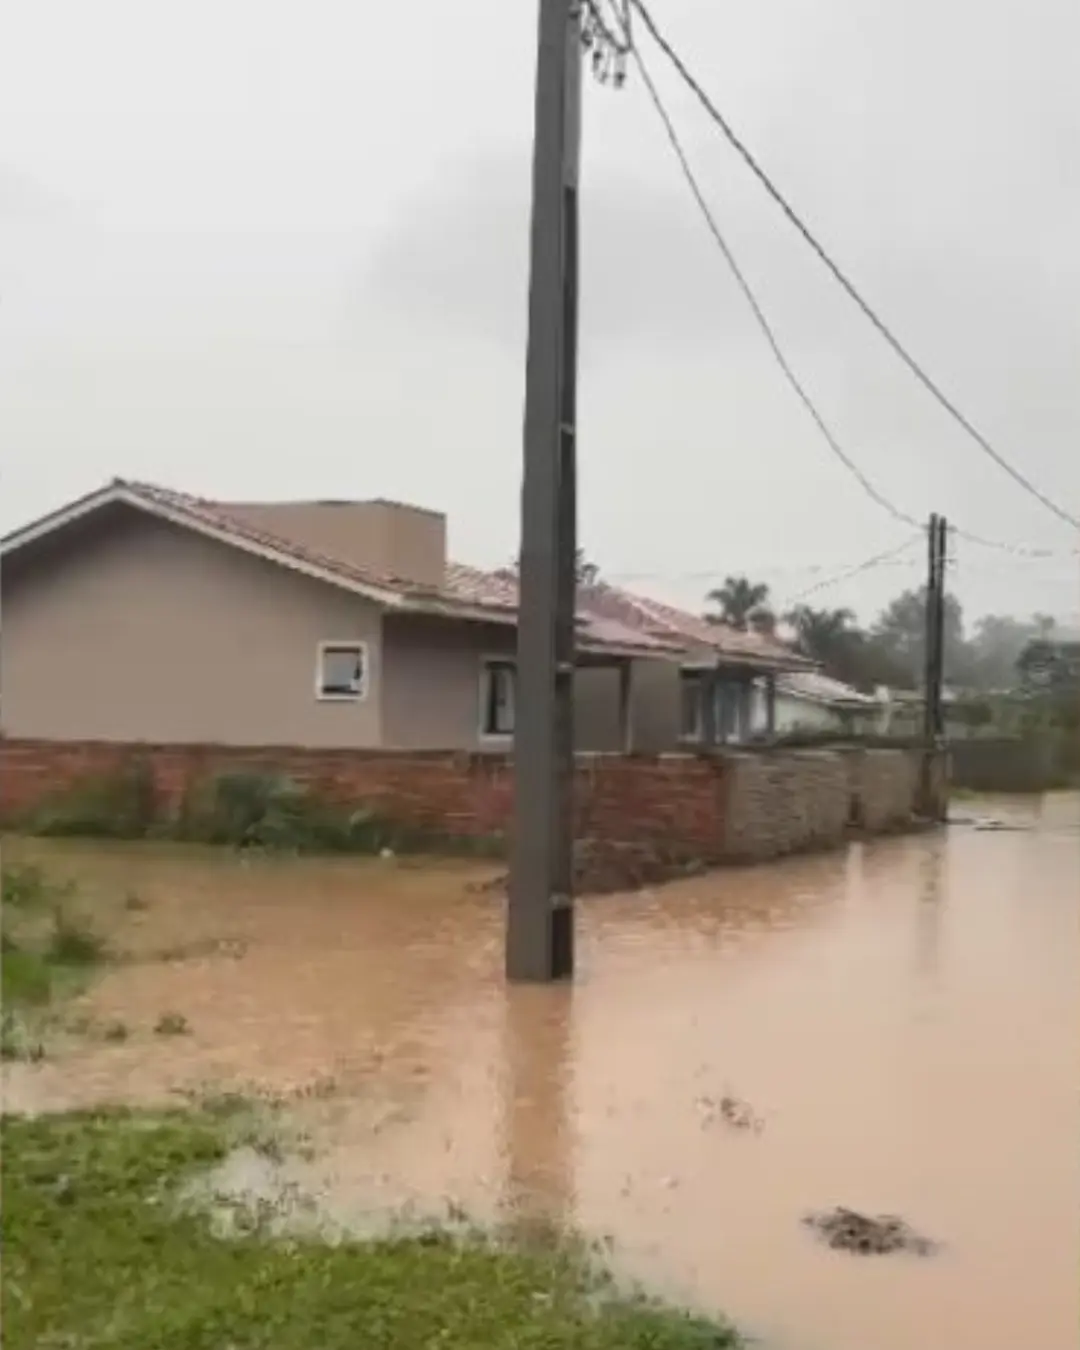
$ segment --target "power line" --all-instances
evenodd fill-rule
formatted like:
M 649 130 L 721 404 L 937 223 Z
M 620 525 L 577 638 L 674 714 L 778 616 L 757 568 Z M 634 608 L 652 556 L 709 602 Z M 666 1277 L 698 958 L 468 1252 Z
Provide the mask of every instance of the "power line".
M 897 546 L 879 553 L 844 571 L 816 582 L 785 602 L 785 608 L 800 602 L 821 590 L 841 583 L 898 557 L 923 539 L 923 531 L 919 530 Z
M 792 598 L 796 599 L 860 573 L 871 566 L 905 566 L 922 561 L 916 558 L 906 559 L 901 555 L 925 532 L 925 528 L 916 535 L 912 534 L 904 543 L 864 561 L 844 566 L 805 562 L 795 563 L 759 561 L 739 566 L 739 573 L 751 578 L 771 579 L 770 588 L 797 581 L 800 577 L 815 578 L 807 587 Z M 630 586 L 641 583 L 670 583 L 708 586 L 723 582 L 731 573 L 731 568 L 700 568 L 685 570 L 611 570 L 601 567 L 601 579 L 617 586 Z M 959 557 L 963 562 L 965 572 L 983 575 L 997 575 L 1016 566 L 1005 558 L 992 561 L 975 561 L 966 553 L 960 554 L 950 551 L 949 564 L 954 565 Z M 1040 569 L 1038 576 L 1039 584 L 1077 584 L 1077 571 L 1046 573 Z M 1043 555 L 1021 554 L 1035 563 L 1048 561 Z M 961 541 L 967 536 L 959 534 Z
M 1080 531 L 1080 520 L 1045 494 L 1028 478 L 1005 458 L 962 412 L 904 346 L 861 294 L 805 224 L 685 65 L 681 58 L 661 32 L 643 0 L 629 0 L 653 38 L 713 120 L 816 255 L 889 345 L 926 389 L 987 455 L 1021 487 L 1057 516 L 1075 529 Z M 641 65 L 640 57 L 634 47 L 633 54 L 645 80 L 649 83 Z
M 715 585 L 725 580 L 732 574 L 730 569 L 714 569 L 697 569 L 685 571 L 643 571 L 639 570 L 623 572 L 601 569 L 602 579 L 615 584 L 626 585 L 642 582 L 661 582 L 698 583 L 702 585 Z M 739 572 L 745 576 L 777 579 L 783 576 L 795 581 L 802 577 L 818 577 L 835 569 L 826 564 L 810 563 L 794 564 L 758 563 L 740 567 Z
M 639 0 L 621 0 L 621 10 L 616 7 L 616 0 L 609 0 L 622 31 L 621 37 L 614 32 L 601 13 L 595 0 L 583 0 L 593 27 L 594 56 L 603 47 L 610 54 L 600 70 L 610 69 L 611 53 L 619 57 L 632 56 L 648 93 L 661 119 L 682 171 L 711 232 L 745 296 L 784 374 L 833 451 L 873 500 L 902 523 L 922 528 L 922 524 L 898 508 L 878 491 L 839 444 L 783 354 L 774 332 L 721 231 L 711 208 L 706 200 L 670 117 L 638 49 L 631 39 L 629 14 Z M 1039 558 L 1060 556 L 1062 551 L 989 539 L 950 525 L 955 536 L 984 547 L 1003 551 L 1021 557 Z M 620 75 L 614 81 L 619 87 L 624 81 L 624 68 L 619 66 Z M 1067 550 L 1071 554 L 1080 550 Z
M 684 175 L 712 235 L 745 297 L 761 329 L 784 376 L 819 429 L 831 450 L 872 500 L 901 523 L 921 528 L 919 521 L 896 506 L 877 489 L 839 443 L 789 363 L 762 308 L 731 250 L 706 199 L 657 88 L 636 45 L 630 45 L 629 50 L 651 100 L 661 120 Z
M 957 538 L 982 547 L 1006 552 L 1022 558 L 1041 559 L 1080 555 L 1080 549 L 1062 550 L 1053 550 L 1035 546 L 1007 543 L 983 537 L 961 528 L 949 525 L 949 531 Z

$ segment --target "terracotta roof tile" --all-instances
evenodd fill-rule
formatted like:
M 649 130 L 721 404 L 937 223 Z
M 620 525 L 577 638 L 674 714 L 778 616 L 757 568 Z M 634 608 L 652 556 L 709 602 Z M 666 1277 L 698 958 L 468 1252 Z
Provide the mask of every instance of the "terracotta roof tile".
M 173 513 L 310 566 L 346 582 L 384 592 L 388 602 L 432 604 L 450 616 L 470 617 L 489 612 L 493 621 L 512 621 L 518 606 L 518 579 L 510 570 L 488 571 L 449 561 L 443 587 L 427 586 L 316 550 L 286 535 L 257 526 L 224 503 L 143 482 L 117 479 L 114 485 Z M 798 668 L 806 663 L 783 644 L 753 632 L 743 632 L 656 600 L 603 583 L 578 590 L 578 620 L 581 638 L 596 647 L 608 646 L 660 655 L 715 653 L 735 660 Z
M 578 597 L 577 618 L 582 637 L 597 644 L 633 647 L 662 654 L 682 652 L 684 644 L 663 635 L 647 633 L 638 626 L 624 622 L 617 615 L 605 614 L 593 609 L 583 591 Z M 519 601 L 519 590 L 516 574 L 506 569 L 488 572 L 451 561 L 447 566 L 447 589 L 455 596 L 474 604 L 491 605 L 516 613 Z
M 582 602 L 587 609 L 610 617 L 650 635 L 678 641 L 690 648 L 746 662 L 758 661 L 795 668 L 809 663 L 778 641 L 754 632 L 743 632 L 723 623 L 712 622 L 702 617 L 648 597 L 644 597 L 601 582 L 583 593 Z
M 434 587 L 356 564 L 314 549 L 285 535 L 255 525 L 223 503 L 142 482 L 118 479 L 114 485 L 180 516 L 306 564 L 348 582 L 385 592 L 388 598 L 417 603 L 430 602 L 450 616 L 471 617 L 489 612 L 493 621 L 513 621 L 518 607 L 518 579 L 509 570 L 491 572 L 448 561 L 444 586 Z M 616 615 L 595 613 L 586 605 L 579 605 L 578 621 L 582 640 L 591 646 L 670 656 L 682 652 L 682 642 L 670 634 L 647 632 L 638 624 L 624 622 Z

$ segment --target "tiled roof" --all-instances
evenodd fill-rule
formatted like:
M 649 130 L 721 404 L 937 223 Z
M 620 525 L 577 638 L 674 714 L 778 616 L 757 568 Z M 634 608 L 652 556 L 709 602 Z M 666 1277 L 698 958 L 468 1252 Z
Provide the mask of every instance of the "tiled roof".
M 518 603 L 518 587 L 516 578 L 512 573 L 500 571 L 490 572 L 455 562 L 448 562 L 446 566 L 446 591 L 458 599 L 483 606 L 493 606 L 516 611 Z
M 881 700 L 865 694 L 846 684 L 816 671 L 789 672 L 777 680 L 778 692 L 786 693 L 797 698 L 803 698 L 821 703 L 839 705 L 843 704 L 870 707 L 881 707 Z
M 650 634 L 631 623 L 624 622 L 617 616 L 606 614 L 593 607 L 586 593 L 581 591 L 578 598 L 577 615 L 580 638 L 601 645 L 636 647 L 659 654 L 684 652 L 684 643 L 661 634 Z M 489 572 L 449 561 L 446 570 L 446 590 L 456 598 L 478 605 L 491 605 L 516 613 L 519 601 L 519 589 L 516 575 L 508 569 Z
M 601 582 L 582 591 L 581 604 L 588 610 L 615 620 L 649 635 L 679 642 L 694 654 L 725 657 L 739 663 L 794 668 L 804 667 L 809 663 L 776 640 L 751 631 L 741 631 L 727 624 L 712 621 L 648 597 L 644 597 Z
M 310 566 L 345 583 L 366 587 L 407 609 L 423 609 L 465 619 L 489 618 L 493 622 L 514 622 L 517 613 L 518 589 L 516 577 L 508 571 L 488 572 L 455 562 L 447 562 L 444 586 L 435 587 L 359 565 L 313 548 L 285 535 L 256 525 L 225 503 L 198 497 L 149 483 L 117 479 L 113 487 L 179 517 L 281 556 Z M 579 642 L 595 650 L 673 656 L 682 653 L 682 643 L 664 634 L 651 634 L 638 627 L 578 606 Z
M 502 623 L 516 623 L 518 603 L 518 579 L 508 570 L 489 572 L 454 562 L 447 563 L 442 586 L 427 585 L 357 563 L 289 536 L 285 517 L 276 518 L 273 531 L 255 520 L 243 505 L 211 500 L 144 482 L 116 478 L 112 484 L 5 538 L 6 550 L 112 500 L 127 501 L 222 538 L 281 563 L 291 565 L 327 581 L 354 588 L 392 609 L 440 614 L 446 617 Z M 578 641 L 587 649 L 615 654 L 664 656 L 676 659 L 718 655 L 742 662 L 791 669 L 807 664 L 780 644 L 754 633 L 741 632 L 653 600 L 603 584 L 579 589 L 577 605 Z

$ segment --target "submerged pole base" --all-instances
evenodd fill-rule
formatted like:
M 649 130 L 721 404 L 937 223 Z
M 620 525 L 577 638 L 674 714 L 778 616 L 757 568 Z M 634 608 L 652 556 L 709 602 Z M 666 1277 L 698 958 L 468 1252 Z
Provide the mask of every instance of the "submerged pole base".
M 552 980 L 558 981 L 572 979 L 574 968 L 574 915 L 572 898 L 568 896 L 556 896 L 554 900 L 551 917 L 550 963 Z
M 511 896 L 507 927 L 506 978 L 515 983 L 549 983 L 569 980 L 573 977 L 575 952 L 573 903 L 570 895 L 555 895 L 541 913 L 518 910 L 514 912 L 515 899 Z

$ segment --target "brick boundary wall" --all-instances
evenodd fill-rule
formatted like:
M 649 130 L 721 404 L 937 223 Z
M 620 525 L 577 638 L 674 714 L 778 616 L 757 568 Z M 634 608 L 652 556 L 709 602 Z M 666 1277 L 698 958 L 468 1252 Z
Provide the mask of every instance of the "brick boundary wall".
M 285 774 L 335 803 L 368 805 L 403 823 L 463 838 L 506 834 L 513 811 L 513 766 L 509 755 L 497 753 L 417 752 L 85 742 L 0 739 L 0 820 L 14 820 L 84 779 L 107 776 L 139 760 L 149 765 L 161 816 L 173 815 L 190 786 L 219 772 L 238 770 Z M 725 766 L 723 760 L 698 755 L 578 755 L 575 800 L 576 836 L 666 849 L 682 856 L 717 862 L 723 855 Z
M 785 750 L 779 747 L 770 753 L 662 754 L 580 754 L 576 760 L 575 833 L 592 879 L 583 889 L 609 889 L 661 879 L 688 863 L 750 862 L 807 850 L 840 846 L 854 824 L 870 834 L 899 831 L 914 824 L 922 752 L 906 749 Z M 189 787 L 219 772 L 237 770 L 285 774 L 335 803 L 370 806 L 398 822 L 458 838 L 483 838 L 508 834 L 513 810 L 513 768 L 510 756 L 497 753 L 413 752 L 21 740 L 0 738 L 0 821 L 15 821 L 56 794 L 88 778 L 107 776 L 139 760 L 149 765 L 161 818 L 174 814 Z

